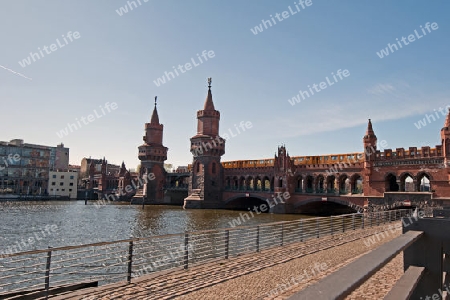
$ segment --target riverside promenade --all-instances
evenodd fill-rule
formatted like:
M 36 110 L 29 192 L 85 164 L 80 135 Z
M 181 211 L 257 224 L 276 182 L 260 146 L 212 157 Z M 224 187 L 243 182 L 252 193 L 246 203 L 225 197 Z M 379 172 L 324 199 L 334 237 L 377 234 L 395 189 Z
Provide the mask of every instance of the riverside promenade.
M 401 223 L 397 221 L 392 223 L 348 231 L 344 233 L 336 233 L 332 235 L 264 250 L 227 259 L 218 259 L 207 263 L 190 266 L 188 270 L 178 269 L 159 272 L 137 278 L 129 285 L 126 281 L 94 288 L 90 288 L 49 297 L 49 299 L 82 299 L 86 300 L 109 299 L 266 299 L 286 299 L 296 292 L 326 276 L 366 253 L 401 234 Z M 384 297 L 403 273 L 402 253 L 396 258 L 374 275 L 350 295 L 346 299 L 379 299 Z

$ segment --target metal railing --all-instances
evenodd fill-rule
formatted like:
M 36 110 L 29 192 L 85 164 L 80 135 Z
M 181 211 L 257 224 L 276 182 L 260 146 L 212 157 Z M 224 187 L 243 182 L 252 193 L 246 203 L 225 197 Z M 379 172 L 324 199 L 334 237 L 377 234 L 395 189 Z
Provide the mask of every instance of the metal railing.
M 271 248 L 331 235 L 378 225 L 399 220 L 403 217 L 411 215 L 411 210 L 395 210 L 389 211 L 310 218 L 249 226 L 241 226 L 228 228 L 141 238 L 133 238 L 117 241 L 54 248 L 10 254 L 0 256 L 0 295 L 21 291 L 40 290 L 48 290 L 53 287 L 88 281 L 98 281 L 99 285 L 125 280 L 129 283 L 135 278 L 153 272 L 175 268 L 188 268 L 193 264 L 198 264 L 217 259 L 225 259 L 242 254 L 256 252 Z M 249 213 L 242 213 L 238 220 L 240 225 L 246 215 L 250 219 Z
M 428 209 L 416 213 L 402 219 L 403 234 L 389 241 L 350 263 L 291 296 L 287 300 L 316 299 L 332 299 L 344 299 L 364 283 L 374 274 L 386 265 L 401 252 L 403 252 L 403 268 L 405 272 L 396 282 L 392 282 L 393 288 L 385 295 L 384 300 L 411 299 L 449 299 L 450 278 L 449 276 L 450 268 L 450 217 L 432 217 L 433 211 Z M 385 290 L 385 283 L 379 283 L 383 286 L 379 286 L 371 282 L 371 292 L 376 292 L 378 288 Z M 376 297 L 381 299 L 380 294 Z

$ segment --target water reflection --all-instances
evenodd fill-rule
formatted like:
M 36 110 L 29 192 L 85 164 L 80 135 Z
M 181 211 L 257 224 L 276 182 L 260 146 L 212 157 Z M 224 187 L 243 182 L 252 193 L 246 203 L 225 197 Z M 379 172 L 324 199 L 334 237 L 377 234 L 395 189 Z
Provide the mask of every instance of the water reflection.
M 44 201 L 40 202 L 0 202 L 0 252 L 12 245 L 33 236 L 47 225 L 57 225 L 57 231 L 29 245 L 23 251 L 68 245 L 76 245 L 104 241 L 124 239 L 131 237 L 142 237 L 175 233 L 222 228 L 228 228 L 232 220 L 238 218 L 245 212 L 225 210 L 185 210 L 177 206 L 145 206 L 122 204 L 107 205 L 97 208 L 92 201 L 85 205 L 83 201 L 60 202 L 56 201 Z M 303 216 L 298 215 L 254 214 L 255 215 L 242 225 L 248 225 L 287 220 L 294 220 Z

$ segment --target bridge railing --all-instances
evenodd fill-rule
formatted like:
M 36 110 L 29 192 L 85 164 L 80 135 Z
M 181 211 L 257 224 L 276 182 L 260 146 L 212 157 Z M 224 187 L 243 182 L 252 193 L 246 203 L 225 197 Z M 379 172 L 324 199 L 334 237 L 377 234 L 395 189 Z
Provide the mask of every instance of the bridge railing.
M 0 298 L 6 294 L 29 291 L 51 294 L 55 287 L 65 286 L 86 281 L 95 281 L 101 284 L 123 281 L 131 282 L 135 278 L 153 272 L 175 268 L 187 269 L 194 264 L 198 264 L 217 259 L 226 259 L 246 253 L 257 252 L 271 248 L 350 231 L 397 221 L 401 218 L 411 215 L 411 210 L 394 210 L 381 212 L 351 214 L 326 217 L 304 218 L 293 221 L 287 221 L 248 226 L 239 226 L 230 228 L 200 231 L 141 238 L 133 238 L 117 241 L 54 248 L 2 255 L 0 259 Z M 244 213 L 230 224 L 242 224 Z

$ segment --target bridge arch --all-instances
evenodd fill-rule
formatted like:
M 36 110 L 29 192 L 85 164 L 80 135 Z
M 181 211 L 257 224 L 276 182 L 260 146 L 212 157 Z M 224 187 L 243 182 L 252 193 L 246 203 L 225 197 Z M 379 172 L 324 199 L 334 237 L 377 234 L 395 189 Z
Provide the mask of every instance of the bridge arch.
M 245 190 L 246 186 L 246 181 L 244 176 L 241 176 L 239 179 L 239 190 Z
M 316 176 L 315 183 L 315 187 L 316 193 L 325 193 L 325 180 L 324 176 L 320 174 L 321 175 Z
M 246 189 L 249 190 L 254 190 L 254 180 L 253 176 L 248 176 L 246 182 Z
M 254 183 L 255 187 L 254 185 L 254 190 L 259 191 L 263 190 L 262 189 L 262 181 L 260 176 L 256 176 Z
M 307 200 L 303 200 L 294 204 L 294 209 L 296 213 L 318 215 L 322 215 L 326 216 L 333 215 L 346 214 L 360 212 L 364 211 L 364 208 L 346 200 L 338 199 L 327 199 L 327 201 L 323 201 L 321 197 L 309 199 Z
M 414 176 L 409 172 L 404 172 L 399 176 L 400 184 L 400 191 L 411 192 L 415 191 L 414 190 Z
M 326 177 L 327 192 L 329 193 L 333 193 L 336 189 L 337 188 L 335 184 L 336 178 L 334 175 L 330 175 Z
M 303 176 L 301 175 L 297 175 L 295 178 L 295 190 L 298 192 L 302 192 L 303 188 Z
M 237 210 L 250 211 L 254 212 L 254 208 L 256 205 L 259 209 L 259 211 L 268 213 L 269 211 L 269 203 L 267 199 L 257 195 L 253 195 L 249 197 L 246 197 L 245 194 L 240 194 L 242 195 L 237 195 L 232 197 L 228 199 L 224 202 L 224 208 L 226 209 L 233 210 Z M 261 206 L 262 204 L 266 205 L 267 209 L 263 210 Z
M 395 173 L 390 172 L 385 175 L 385 191 L 388 192 L 394 192 L 399 191 L 399 186 L 397 183 L 397 177 Z
M 350 191 L 350 180 L 347 174 L 344 173 L 339 176 L 338 183 L 339 193 L 342 194 L 348 194 Z
M 271 182 L 269 177 L 268 176 L 264 176 L 262 184 L 262 190 L 265 191 L 271 191 Z
M 416 176 L 417 182 L 416 180 L 415 190 L 421 192 L 431 192 L 432 190 L 432 188 L 431 183 L 433 179 L 431 175 L 426 172 L 422 171 L 423 172 L 419 172 Z
M 350 177 L 351 193 L 354 194 L 363 194 L 363 178 L 361 174 L 357 173 L 355 173 Z
M 313 186 L 314 179 L 312 175 L 307 175 L 305 181 L 305 189 L 307 193 L 312 193 L 314 190 L 314 184 Z

